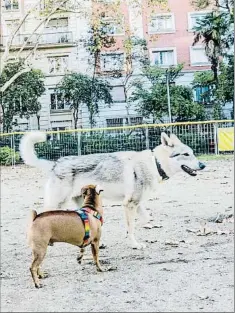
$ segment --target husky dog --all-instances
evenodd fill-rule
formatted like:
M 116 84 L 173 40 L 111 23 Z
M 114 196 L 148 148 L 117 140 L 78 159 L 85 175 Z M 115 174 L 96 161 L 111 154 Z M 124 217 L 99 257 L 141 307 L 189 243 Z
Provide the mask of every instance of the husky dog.
M 169 136 L 165 133 L 161 133 L 161 144 L 152 150 L 146 150 L 139 152 L 133 151 L 61 157 L 56 161 L 51 161 L 38 158 L 33 147 L 35 143 L 43 142 L 47 140 L 47 134 L 39 131 L 27 133 L 22 139 L 20 145 L 20 152 L 23 160 L 28 165 L 44 169 L 49 172 L 49 179 L 45 187 L 44 205 L 44 209 L 51 210 L 62 208 L 66 201 L 72 199 L 79 206 L 82 201 L 82 196 L 79 192 L 85 184 L 101 184 L 104 189 L 103 198 L 110 201 L 122 201 L 125 211 L 126 223 L 129 241 L 132 248 L 139 249 L 144 248 L 145 245 L 136 241 L 134 233 L 135 225 L 135 219 L 137 211 L 142 217 L 142 223 L 148 223 L 150 219 L 143 202 L 150 196 L 149 192 L 154 192 L 157 186 L 160 181 L 169 178 L 178 172 L 183 171 L 192 176 L 196 176 L 198 170 L 204 169 L 205 165 L 196 158 L 191 148 L 181 142 L 176 135 L 172 134 Z

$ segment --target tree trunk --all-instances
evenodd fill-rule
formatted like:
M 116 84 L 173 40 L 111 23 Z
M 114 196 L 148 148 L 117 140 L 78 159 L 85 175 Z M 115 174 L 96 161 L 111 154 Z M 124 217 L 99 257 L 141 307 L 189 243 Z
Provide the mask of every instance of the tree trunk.
M 131 125 L 131 121 L 129 111 L 128 97 L 126 87 L 126 85 L 124 85 L 124 94 L 126 106 L 127 117 L 128 125 Z
M 77 128 L 78 117 L 76 113 L 74 116 L 74 129 L 78 129 Z
M 217 58 L 215 57 L 216 58 L 212 58 L 212 62 L 211 69 L 214 75 L 214 79 L 216 86 L 218 83 L 218 67 L 219 63 Z
M 11 129 L 10 125 L 12 125 L 8 122 L 10 121 L 6 121 L 8 120 L 3 116 L 3 131 L 4 133 L 8 133 Z
M 93 128 L 94 120 L 94 111 L 92 105 L 91 105 L 89 110 L 89 114 L 90 128 Z
M 37 118 L 38 130 L 40 130 L 40 115 L 37 115 Z
M 73 114 L 74 124 L 74 128 L 77 129 L 78 117 L 79 104 L 77 104 L 76 108 L 73 108 Z

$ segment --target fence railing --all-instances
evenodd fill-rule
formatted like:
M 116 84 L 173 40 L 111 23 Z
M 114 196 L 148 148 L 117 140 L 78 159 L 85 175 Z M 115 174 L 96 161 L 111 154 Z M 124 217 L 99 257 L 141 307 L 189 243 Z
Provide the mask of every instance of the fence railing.
M 39 34 L 32 34 L 34 35 L 28 34 L 20 34 L 16 36 L 13 40 L 12 45 L 15 46 L 20 46 L 24 44 L 26 40 L 27 42 L 27 46 L 31 46 L 36 44 L 38 42 L 39 45 L 46 45 L 50 44 L 59 45 L 57 44 L 69 45 L 73 44 L 73 36 L 72 32 L 68 31 L 60 31 L 56 32 L 53 32 L 55 33 L 50 32 Z M 3 36 L 3 43 L 6 44 L 7 42 L 8 36 Z
M 218 129 L 232 127 L 234 126 L 234 120 L 222 120 L 218 121 L 191 122 L 164 124 L 150 124 L 131 126 L 84 129 L 53 131 L 47 131 L 48 134 L 51 134 L 51 139 L 44 143 L 36 144 L 35 147 L 38 157 L 51 160 L 55 160 L 62 156 L 75 155 L 84 155 L 98 153 L 104 153 L 122 151 L 141 151 L 147 149 L 152 149 L 160 144 L 160 135 L 162 131 L 171 132 L 177 135 L 183 142 L 191 147 L 196 155 L 203 154 L 217 154 L 220 152 L 218 148 Z M 0 145 L 1 149 L 0 158 L 1 165 L 15 165 L 23 162 L 19 155 L 19 144 L 22 137 L 26 132 L 13 132 L 11 133 L 2 133 L 0 137 L 1 139 Z

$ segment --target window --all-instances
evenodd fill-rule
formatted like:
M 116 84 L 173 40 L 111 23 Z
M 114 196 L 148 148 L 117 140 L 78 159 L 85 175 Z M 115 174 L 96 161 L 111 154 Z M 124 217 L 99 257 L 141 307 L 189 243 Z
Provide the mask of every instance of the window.
M 54 44 L 61 43 L 67 43 L 72 40 L 71 36 L 71 32 L 68 32 L 68 18 L 58 18 L 56 19 L 51 19 L 46 26 L 44 30 L 44 36 L 41 37 L 41 42 L 46 43 L 44 44 L 51 43 L 56 43 Z
M 107 128 L 108 127 L 120 127 L 124 126 L 124 121 L 126 126 L 127 125 L 129 124 L 128 117 L 124 117 L 126 118 L 118 118 L 106 119 Z M 130 125 L 139 125 L 143 123 L 143 117 L 130 117 Z
M 122 53 L 114 53 L 110 54 L 105 54 L 101 55 L 101 70 L 104 71 L 118 71 L 123 70 L 124 66 L 124 54 Z
M 46 27 L 48 30 L 48 28 L 53 30 L 54 31 L 56 30 L 57 31 L 61 29 L 65 30 L 66 29 L 67 31 L 68 23 L 68 18 L 60 18 L 56 19 L 51 19 L 48 23 Z
M 158 66 L 168 66 L 175 65 L 177 64 L 176 59 L 176 52 L 175 48 L 167 48 L 165 49 L 155 49 L 151 51 L 152 60 L 152 64 L 154 64 Z
M 48 9 L 48 10 L 52 8 L 53 2 L 54 1 L 48 0 L 40 0 L 40 10 L 44 10 Z
M 210 64 L 208 58 L 205 53 L 205 48 L 201 46 L 199 48 L 199 46 L 197 47 L 191 47 L 190 49 L 190 53 L 191 65 L 198 66 L 205 66 Z
M 152 18 L 149 25 L 149 32 L 152 33 L 157 33 L 174 32 L 175 30 L 175 26 L 174 15 L 172 14 L 163 14 L 161 15 L 157 15 L 153 17 Z
M 118 21 L 112 18 L 104 18 L 103 21 L 105 24 L 103 28 L 103 29 L 106 34 L 113 35 L 124 35 L 124 26 L 123 28 L 124 20 Z
M 192 31 L 195 26 L 197 26 L 197 22 L 205 17 L 210 13 L 208 12 L 192 12 L 194 13 L 189 13 L 188 16 L 188 25 L 189 31 Z
M 123 86 L 114 86 L 112 90 L 111 89 L 111 94 L 113 99 L 113 103 L 114 102 L 120 103 L 125 102 L 125 97 L 124 90 Z
M 130 117 L 130 121 L 131 125 L 139 125 L 143 123 L 143 117 Z M 126 124 L 128 124 L 128 117 L 126 120 Z
M 195 94 L 195 101 L 201 103 L 206 103 L 210 102 L 210 101 L 209 87 L 207 86 L 198 86 L 197 88 L 196 86 L 194 90 Z
M 107 128 L 108 127 L 118 127 L 123 126 L 123 118 L 113 118 L 111 119 L 106 119 Z
M 17 30 L 16 29 L 19 25 L 19 21 L 17 18 L 16 20 L 12 20 L 6 21 L 7 34 L 10 35 L 13 31 Z
M 58 56 L 54 57 L 48 57 L 49 69 L 49 73 L 52 74 L 64 74 L 68 69 L 68 56 Z
M 51 110 L 66 110 L 70 109 L 71 102 L 68 96 L 63 97 L 62 94 L 52 93 L 50 95 L 50 104 Z
M 4 0 L 4 4 L 5 10 L 18 10 L 19 8 L 19 1 L 17 0 Z
M 63 127 L 54 127 L 53 126 L 52 131 L 63 131 L 67 128 Z
M 38 6 L 41 11 L 47 10 L 49 11 L 54 10 L 54 9 L 56 2 L 59 4 L 59 2 L 54 0 L 37 0 L 38 3 L 39 1 L 39 5 Z M 59 11 L 63 11 L 63 9 L 65 9 L 69 8 L 69 6 L 68 2 L 71 2 L 69 1 L 61 1 L 60 3 L 62 4 L 60 8 L 59 6 L 56 10 L 57 12 Z M 77 1 L 73 1 L 74 5 L 73 4 L 73 8 L 75 11 L 77 7 L 76 4 Z M 35 2 L 36 0 L 30 0 Z M 24 0 L 19 0 L 22 1 Z
M 63 139 L 63 135 L 66 133 L 60 133 L 57 131 L 62 131 L 66 130 L 66 127 L 52 127 L 52 131 L 56 131 L 58 133 L 53 133 L 52 136 L 51 140 L 58 140 Z
M 116 1 L 114 0 L 96 0 L 96 2 L 100 2 L 103 3 L 101 2 L 106 3 L 112 3 Z

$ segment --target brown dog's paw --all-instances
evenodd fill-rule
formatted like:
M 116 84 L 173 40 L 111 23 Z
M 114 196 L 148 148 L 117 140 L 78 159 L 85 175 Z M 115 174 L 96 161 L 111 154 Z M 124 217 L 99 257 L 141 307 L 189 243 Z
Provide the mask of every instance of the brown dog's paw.
M 83 255 L 78 255 L 77 257 L 77 261 L 80 265 L 82 262 Z
M 42 288 L 42 284 L 38 283 L 35 283 L 35 288 L 40 289 L 38 288 Z
M 49 276 L 48 272 L 44 271 L 42 272 L 41 270 L 38 274 L 38 276 L 40 279 L 44 279 L 48 277 Z
M 99 249 L 106 249 L 107 247 L 107 245 L 101 244 L 99 247 Z

